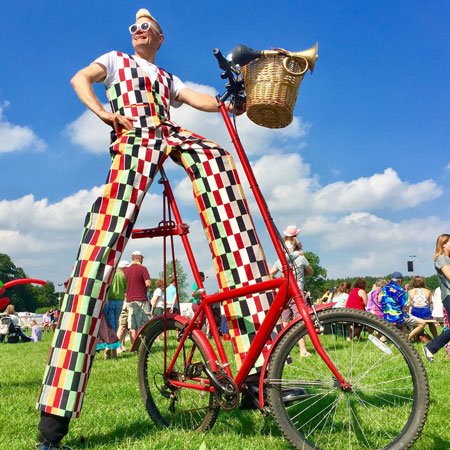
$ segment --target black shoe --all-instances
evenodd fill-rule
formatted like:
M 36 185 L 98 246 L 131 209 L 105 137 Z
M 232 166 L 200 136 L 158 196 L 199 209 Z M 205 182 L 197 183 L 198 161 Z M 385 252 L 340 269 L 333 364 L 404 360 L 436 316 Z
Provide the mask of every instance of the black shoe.
M 41 433 L 39 433 L 38 437 L 38 441 L 36 442 L 35 449 L 38 450 L 70 450 L 72 449 L 68 446 L 63 445 L 59 442 L 49 442 L 45 439 Z
M 240 410 L 260 410 L 259 395 L 259 387 L 253 384 L 249 384 L 244 387 L 242 392 Z

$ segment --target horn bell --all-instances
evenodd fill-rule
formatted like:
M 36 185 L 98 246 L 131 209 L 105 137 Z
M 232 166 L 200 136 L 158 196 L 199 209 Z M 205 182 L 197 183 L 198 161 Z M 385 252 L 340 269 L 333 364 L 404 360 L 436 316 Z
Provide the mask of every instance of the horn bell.
M 306 50 L 298 52 L 291 52 L 290 55 L 292 58 L 299 57 L 306 59 L 308 63 L 308 68 L 312 75 L 314 68 L 315 64 L 318 58 L 318 42 L 316 42 L 316 44 L 312 47 Z

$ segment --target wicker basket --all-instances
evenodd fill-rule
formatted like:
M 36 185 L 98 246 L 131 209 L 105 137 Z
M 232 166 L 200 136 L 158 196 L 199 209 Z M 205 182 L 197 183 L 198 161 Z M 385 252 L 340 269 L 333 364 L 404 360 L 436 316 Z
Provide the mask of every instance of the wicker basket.
M 285 127 L 291 123 L 293 119 L 293 110 L 297 99 L 299 86 L 303 78 L 303 75 L 292 75 L 287 72 L 283 66 L 284 55 L 277 55 L 275 56 L 263 56 L 242 67 L 245 87 L 247 95 L 247 115 L 256 124 L 269 128 L 281 128 Z M 302 62 L 296 59 L 290 58 L 287 63 L 287 67 L 294 73 L 299 73 L 302 68 Z

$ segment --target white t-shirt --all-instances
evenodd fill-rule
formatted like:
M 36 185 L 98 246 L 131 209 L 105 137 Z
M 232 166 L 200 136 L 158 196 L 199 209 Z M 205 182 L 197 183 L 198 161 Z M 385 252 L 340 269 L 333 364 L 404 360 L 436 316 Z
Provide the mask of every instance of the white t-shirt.
M 290 254 L 294 259 L 294 263 L 293 268 L 290 258 L 287 258 L 288 263 L 292 268 L 296 277 L 296 280 L 300 288 L 303 292 L 305 283 L 304 280 L 304 269 L 310 265 L 306 258 L 302 255 L 295 256 L 296 252 Z M 282 271 L 282 265 L 279 259 L 274 264 L 272 270 L 276 268 L 280 271 Z
M 161 288 L 156 288 L 154 292 L 153 296 L 159 296 L 157 301 L 155 307 L 162 308 L 164 308 L 164 293 Z
M 346 293 L 342 292 L 342 293 L 332 297 L 331 301 L 337 303 L 332 307 L 335 308 L 341 308 L 345 307 L 347 299 L 348 299 L 349 295 L 350 294 Z
M 93 63 L 98 63 L 102 65 L 106 68 L 107 74 L 106 78 L 101 83 L 105 85 L 106 89 L 109 89 L 118 79 L 118 71 L 117 56 L 115 51 L 110 52 L 105 54 L 96 59 Z M 153 84 L 157 77 L 157 66 L 135 55 L 133 57 L 140 67 L 142 68 L 149 78 L 152 84 Z M 185 86 L 183 82 L 173 74 L 173 81 L 170 93 L 171 106 L 175 107 L 179 107 L 182 103 L 174 101 L 179 93 Z

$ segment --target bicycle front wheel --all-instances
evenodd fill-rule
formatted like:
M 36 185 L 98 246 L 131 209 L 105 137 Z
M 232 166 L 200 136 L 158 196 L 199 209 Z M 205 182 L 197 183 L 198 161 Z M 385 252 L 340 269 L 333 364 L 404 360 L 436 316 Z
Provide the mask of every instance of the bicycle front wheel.
M 369 313 L 352 309 L 333 309 L 319 313 L 320 322 L 325 329 L 317 335 L 323 347 L 335 366 L 351 387 L 351 391 L 345 392 L 317 352 L 309 357 L 301 357 L 298 342 L 308 334 L 303 322 L 297 323 L 280 341 L 273 353 L 267 375 L 268 402 L 277 424 L 285 437 L 294 447 L 304 449 L 400 449 L 409 448 L 419 436 L 426 419 L 429 401 L 429 390 L 427 377 L 422 361 L 413 346 L 397 328 Z
M 172 319 L 167 319 L 167 331 L 164 330 L 164 321 L 162 320 L 150 327 L 139 348 L 138 373 L 141 396 L 147 411 L 155 424 L 167 427 L 177 427 L 189 430 L 204 431 L 212 427 L 218 415 L 219 407 L 216 402 L 213 393 L 186 387 L 174 387 L 169 380 L 186 381 L 195 384 L 207 384 L 207 379 L 204 374 L 200 374 L 202 364 L 207 364 L 203 349 L 192 334 L 186 339 L 170 375 L 166 377 L 164 371 L 164 359 L 166 359 L 168 367 L 179 344 L 178 337 L 183 328 L 182 324 Z M 165 334 L 167 339 L 165 355 L 164 345 Z

